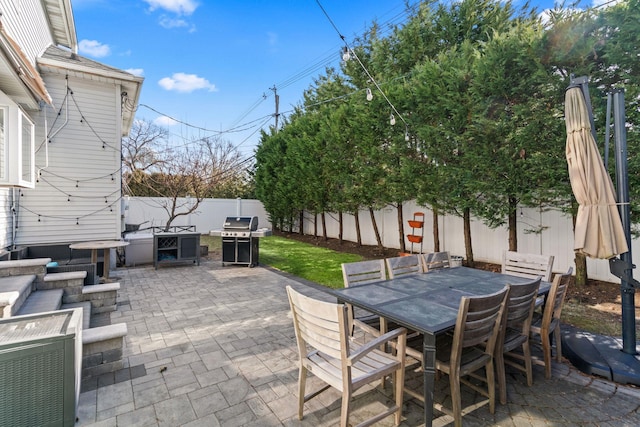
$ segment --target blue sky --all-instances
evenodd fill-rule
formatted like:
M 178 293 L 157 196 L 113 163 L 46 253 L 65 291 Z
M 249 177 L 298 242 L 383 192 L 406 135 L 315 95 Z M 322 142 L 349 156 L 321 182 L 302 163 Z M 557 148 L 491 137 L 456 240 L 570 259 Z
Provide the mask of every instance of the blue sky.
M 250 0 L 240 1 L 218 0 L 72 0 L 80 54 L 103 63 L 145 77 L 136 118 L 143 118 L 167 127 L 172 138 L 177 141 L 224 132 L 221 137 L 235 144 L 245 157 L 251 156 L 259 139 L 259 129 L 274 124 L 274 84 L 280 97 L 280 112 L 286 114 L 301 101 L 303 92 L 328 65 L 338 67 L 340 59 L 339 51 L 344 44 L 322 9 L 327 13 L 342 35 L 350 42 L 375 20 L 381 23 L 402 23 L 406 18 L 404 0 L 320 0 L 321 8 L 316 0 Z M 532 0 L 540 10 L 553 6 L 553 0 Z M 243 131 L 225 132 L 230 129 Z

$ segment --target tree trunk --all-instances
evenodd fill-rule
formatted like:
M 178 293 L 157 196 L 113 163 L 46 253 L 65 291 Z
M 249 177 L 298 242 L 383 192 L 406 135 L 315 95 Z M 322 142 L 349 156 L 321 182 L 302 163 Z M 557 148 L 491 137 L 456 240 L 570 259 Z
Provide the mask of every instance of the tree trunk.
M 402 203 L 398 203 L 396 207 L 397 207 L 397 216 L 399 236 L 400 250 L 402 253 L 406 252 L 405 236 L 404 231 L 403 207 Z
M 359 212 L 358 210 L 353 213 L 355 221 L 356 233 L 356 238 L 358 246 L 362 246 L 362 240 L 360 223 L 359 218 Z
M 299 215 L 299 233 L 300 235 L 304 235 L 304 210 L 300 210 Z
M 318 236 L 318 217 L 317 213 L 314 213 L 314 237 L 317 238 Z
M 328 240 L 326 224 L 326 216 L 324 211 L 322 211 L 321 216 L 322 226 L 323 234 L 323 238 L 326 242 Z
M 439 233 L 439 220 L 438 216 L 439 216 L 438 210 L 435 208 L 433 210 L 433 225 L 432 229 L 433 235 L 434 248 L 434 252 L 439 252 L 440 250 Z
M 510 196 L 509 199 L 508 230 L 509 235 L 508 239 L 509 247 L 509 251 L 517 252 L 517 201 L 514 196 Z
M 339 242 L 341 246 L 343 242 L 343 213 L 341 210 L 338 212 L 339 222 Z
M 376 239 L 377 245 L 380 248 L 384 247 L 383 246 L 377 223 L 375 216 L 375 211 L 374 213 L 373 207 L 369 207 L 369 210 L 370 216 Z
M 473 254 L 471 232 L 471 221 L 470 208 L 464 208 L 463 213 L 464 238 L 465 244 L 465 249 L 466 265 L 471 268 L 475 267 L 475 264 Z
M 575 270 L 575 284 L 578 286 L 586 286 L 588 278 L 587 269 L 587 265 L 586 256 L 582 253 L 574 252 L 575 256 L 574 260 L 576 269 Z M 572 209 L 572 222 L 574 234 L 575 237 L 575 229 L 577 209 Z

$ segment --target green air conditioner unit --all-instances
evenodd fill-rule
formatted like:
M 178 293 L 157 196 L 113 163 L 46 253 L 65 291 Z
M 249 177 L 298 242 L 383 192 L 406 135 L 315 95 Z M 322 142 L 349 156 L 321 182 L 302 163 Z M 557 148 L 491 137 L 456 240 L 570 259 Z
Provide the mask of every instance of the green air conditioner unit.
M 82 309 L 73 309 L 0 319 L 0 427 L 37 426 L 71 426 L 75 424 L 81 377 L 82 349 Z

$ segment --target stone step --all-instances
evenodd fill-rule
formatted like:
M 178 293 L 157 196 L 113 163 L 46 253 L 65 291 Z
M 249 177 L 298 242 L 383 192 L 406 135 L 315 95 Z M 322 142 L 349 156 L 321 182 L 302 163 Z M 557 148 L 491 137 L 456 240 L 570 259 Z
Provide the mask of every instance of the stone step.
M 91 302 L 87 301 L 85 302 L 67 303 L 61 305 L 61 309 L 65 309 L 82 308 L 83 310 L 83 329 L 85 330 L 90 328 L 91 320 Z
M 26 299 L 30 296 L 32 290 L 33 284 L 36 277 L 33 273 L 28 275 L 24 275 L 5 277 L 0 277 L 0 317 L 4 318 L 14 316 L 21 307 Z
M 52 290 L 42 290 L 32 293 L 26 300 L 18 312 L 18 315 L 34 314 L 36 313 L 54 311 L 59 309 L 61 305 L 63 293 L 63 289 L 54 289 Z

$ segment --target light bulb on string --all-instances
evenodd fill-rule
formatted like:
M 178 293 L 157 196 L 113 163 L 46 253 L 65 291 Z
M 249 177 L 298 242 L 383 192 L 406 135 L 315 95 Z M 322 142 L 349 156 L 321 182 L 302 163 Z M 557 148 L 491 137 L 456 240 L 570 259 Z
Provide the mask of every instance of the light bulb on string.
M 366 88 L 366 97 L 367 101 L 371 101 L 373 99 L 373 95 L 372 92 L 370 88 Z
M 67 201 L 70 202 L 70 197 L 72 196 L 68 195 L 68 197 Z
M 409 133 L 407 128 L 405 131 L 405 141 L 408 142 L 410 141 L 410 138 Z
M 396 124 L 396 120 L 394 115 L 392 114 L 394 113 L 391 113 L 390 118 L 390 125 L 393 126 Z
M 349 51 L 349 49 L 346 45 L 344 48 L 343 46 L 342 58 L 344 62 L 349 61 L 351 57 Z
M 77 218 L 76 221 L 76 225 L 79 225 L 79 218 Z

